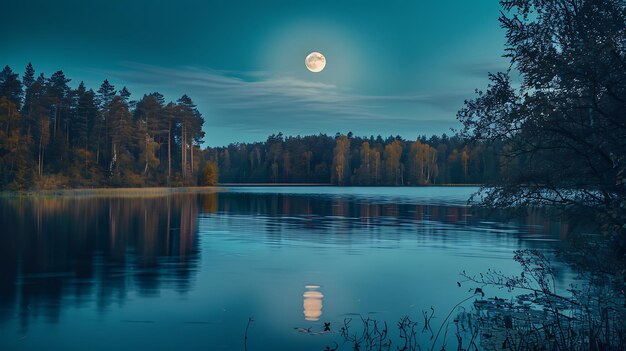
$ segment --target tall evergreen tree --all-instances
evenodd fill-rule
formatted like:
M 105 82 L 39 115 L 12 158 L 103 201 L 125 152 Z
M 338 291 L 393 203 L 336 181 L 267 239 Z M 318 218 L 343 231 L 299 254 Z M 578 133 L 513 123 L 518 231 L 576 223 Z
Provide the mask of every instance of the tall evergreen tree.
M 160 163 L 159 159 L 155 154 L 160 148 L 159 141 L 168 127 L 167 120 L 163 104 L 159 98 L 153 94 L 148 95 L 144 95 L 142 99 L 137 103 L 137 107 L 135 112 L 139 119 L 140 133 L 142 153 L 141 160 L 145 161 L 142 174 L 146 175 L 151 168 L 154 170 Z
M 189 96 L 184 95 L 177 101 L 178 109 L 178 121 L 180 125 L 181 138 L 180 142 L 181 148 L 181 169 L 183 179 L 193 175 L 194 171 L 193 160 L 193 156 L 194 144 L 203 137 L 202 126 L 204 122 L 202 116 Z
M 130 98 L 131 94 L 129 90 L 128 90 L 125 85 L 119 92 L 119 96 L 120 96 L 123 102 L 128 104 L 130 102 Z
M 101 109 L 104 109 L 108 104 L 112 102 L 113 98 L 116 94 L 115 87 L 109 83 L 108 79 L 105 79 L 97 91 L 97 95 L 99 103 Z
M 23 95 L 24 99 L 21 112 L 23 117 L 23 127 L 26 131 L 30 130 L 35 122 L 33 119 L 32 109 L 33 95 L 32 86 L 35 82 L 35 71 L 31 63 L 29 62 L 25 70 L 22 80 L 24 88 L 24 93 Z
M 72 144 L 76 149 L 80 150 L 80 158 L 82 158 L 82 167 L 86 172 L 87 165 L 91 156 L 91 151 L 94 147 L 95 141 L 91 139 L 93 135 L 93 131 L 99 117 L 98 104 L 95 93 L 92 89 L 87 90 L 83 82 L 81 82 L 75 92 L 76 102 L 71 129 L 73 143 Z M 95 162 L 94 158 L 91 162 Z
M 71 96 L 68 84 L 71 80 L 66 78 L 63 71 L 56 71 L 48 80 L 46 90 L 53 114 L 53 125 L 52 134 L 55 139 L 56 135 L 62 132 L 67 136 L 69 135 L 69 116 L 68 116 L 71 103 Z
M 12 70 L 7 64 L 0 73 L 0 96 L 4 96 L 10 100 L 15 104 L 15 108 L 19 109 L 21 105 L 22 89 L 22 85 L 19 79 L 19 75 Z
M 28 111 L 29 124 L 32 131 L 33 139 L 33 147 L 36 147 L 37 163 L 37 176 L 42 177 L 44 170 L 44 164 L 46 151 L 48 147 L 48 143 L 50 138 L 50 126 L 51 122 L 50 115 L 50 105 L 47 92 L 47 79 L 41 73 L 28 90 L 27 94 L 31 100 Z
M 105 79 L 97 91 L 97 95 L 100 111 L 100 115 L 95 124 L 95 127 L 97 132 L 95 136 L 96 142 L 96 162 L 106 167 L 111 153 L 111 146 L 109 142 L 110 136 L 110 130 L 111 124 L 107 117 L 106 111 L 116 94 L 115 87 L 109 83 L 108 79 Z
M 201 177 L 197 176 L 197 164 L 204 166 L 207 162 L 194 158 L 205 153 L 198 149 L 204 135 L 202 130 L 203 118 L 190 97 L 184 94 L 177 102 L 165 106 L 163 94 L 155 92 L 144 96 L 138 107 L 131 110 L 130 92 L 124 86 L 117 96 L 114 86 L 105 79 L 96 94 L 81 81 L 76 89 L 69 88 L 70 79 L 66 78 L 63 71 L 57 71 L 48 79 L 41 73 L 35 80 L 35 71 L 31 63 L 27 65 L 23 78 L 25 83 L 23 92 L 18 75 L 7 66 L 0 73 L 0 187 L 24 188 L 33 184 L 35 174 L 37 185 L 74 186 L 166 184 L 195 184 Z M 167 145 L 167 168 L 161 166 L 161 158 L 165 154 L 160 145 Z M 181 172 L 172 174 L 172 162 Z M 110 177 L 103 177 L 107 172 Z
M 25 69 L 25 72 L 22 78 L 22 82 L 25 90 L 29 89 L 35 81 L 35 71 L 32 65 L 33 64 L 29 62 Z
M 111 152 L 109 164 L 109 171 L 111 176 L 116 177 L 117 182 L 124 172 L 129 172 L 131 167 L 132 157 L 129 148 L 131 144 L 132 130 L 133 126 L 132 121 L 132 116 L 127 105 L 120 96 L 114 96 L 112 101 L 108 104 L 104 114 L 106 119 L 110 124 L 110 138 Z

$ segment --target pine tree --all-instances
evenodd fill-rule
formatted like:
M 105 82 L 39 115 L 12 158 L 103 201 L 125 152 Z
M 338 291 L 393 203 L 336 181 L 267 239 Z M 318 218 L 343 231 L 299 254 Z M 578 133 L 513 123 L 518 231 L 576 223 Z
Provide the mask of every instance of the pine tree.
M 177 101 L 178 109 L 178 120 L 180 125 L 181 139 L 181 167 L 183 180 L 189 176 L 193 176 L 194 168 L 193 151 L 197 142 L 201 140 L 204 135 L 202 128 L 204 121 L 202 116 L 189 96 L 184 95 Z
M 138 101 L 132 100 L 130 100 L 131 95 L 132 95 L 125 85 L 119 92 L 119 95 L 122 99 L 129 107 L 130 110 L 134 110 L 136 106 L 137 102 Z
M 109 168 L 110 175 L 116 177 L 116 181 L 119 181 L 118 177 L 123 176 L 125 172 L 130 171 L 130 165 L 132 161 L 129 148 L 133 131 L 132 116 L 127 105 L 119 95 L 114 97 L 105 110 L 105 118 L 110 124 L 110 143 L 112 150 L 110 157 Z
M 29 89 L 35 81 L 35 71 L 30 61 L 25 69 L 25 72 L 22 78 L 22 82 L 25 90 Z
M 165 105 L 165 100 L 163 95 L 158 92 L 154 92 L 150 94 L 149 95 L 153 97 L 157 100 L 160 105 Z
M 71 101 L 70 89 L 68 84 L 71 80 L 66 78 L 63 71 L 57 71 L 48 79 L 46 92 L 47 92 L 49 101 L 51 104 L 51 108 L 53 112 L 53 124 L 52 135 L 54 139 L 57 135 L 62 132 L 67 136 L 69 135 L 68 128 L 69 128 L 68 117 Z M 62 157 L 62 154 L 57 156 Z
M 0 96 L 4 96 L 13 102 L 15 108 L 19 109 L 21 105 L 22 89 L 22 85 L 19 79 L 18 74 L 13 72 L 11 68 L 7 64 L 0 73 Z
M 95 93 L 92 89 L 87 90 L 83 82 L 81 82 L 75 92 L 76 100 L 76 105 L 73 112 L 72 124 L 70 130 L 72 137 L 72 145 L 74 148 L 81 165 L 80 167 L 83 171 L 84 177 L 89 177 L 88 172 L 88 166 L 91 158 L 91 162 L 95 162 L 89 148 L 93 146 L 94 141 L 89 139 L 93 134 L 93 129 L 99 117 L 98 104 Z
M 142 151 L 142 155 L 141 159 L 145 162 L 142 172 L 144 176 L 148 173 L 149 169 L 156 170 L 160 162 L 155 154 L 160 148 L 159 140 L 168 126 L 163 105 L 156 95 L 146 95 L 137 103 L 137 107 L 135 113 L 138 116 L 140 129 L 140 135 Z
M 23 76 L 22 80 L 24 88 L 24 102 L 22 106 L 22 125 L 24 130 L 29 131 L 35 123 L 33 119 L 32 106 L 33 98 L 33 94 L 32 87 L 35 82 L 35 71 L 31 63 L 28 63 Z
M 103 109 L 112 102 L 113 98 L 116 94 L 115 91 L 115 87 L 109 83 L 108 79 L 105 79 L 101 85 L 97 92 L 98 93 L 97 97 L 99 102 L 100 108 Z
M 47 90 L 47 79 L 41 73 L 27 91 L 27 98 L 30 99 L 27 116 L 28 120 L 28 128 L 31 130 L 33 138 L 33 148 L 37 147 L 34 153 L 37 155 L 37 174 L 40 178 L 43 175 L 45 155 L 48 145 L 50 137 L 50 126 L 51 122 L 50 115 L 50 105 Z
M 96 162 L 99 164 L 109 166 L 107 163 L 111 153 L 109 140 L 110 126 L 110 122 L 106 117 L 106 111 L 115 96 L 115 87 L 109 83 L 108 79 L 105 79 L 97 91 L 97 98 L 100 111 L 100 115 L 95 124 L 96 135 L 94 136 L 96 141 Z
M 81 82 L 75 92 L 76 100 L 75 117 L 73 121 L 71 130 L 74 136 L 73 140 L 75 140 L 75 145 L 81 148 L 88 149 L 88 141 L 90 133 L 90 129 L 92 129 L 98 113 L 97 99 L 93 90 L 87 90 L 83 82 Z
M 125 85 L 119 92 L 119 96 L 120 96 L 123 102 L 128 104 L 131 94 L 126 87 Z
M 172 145 L 174 136 L 173 132 L 175 125 L 176 118 L 177 112 L 177 107 L 174 103 L 170 102 L 164 109 L 164 114 L 167 125 L 167 150 L 168 160 L 167 185 L 169 186 L 171 185 L 172 167 Z

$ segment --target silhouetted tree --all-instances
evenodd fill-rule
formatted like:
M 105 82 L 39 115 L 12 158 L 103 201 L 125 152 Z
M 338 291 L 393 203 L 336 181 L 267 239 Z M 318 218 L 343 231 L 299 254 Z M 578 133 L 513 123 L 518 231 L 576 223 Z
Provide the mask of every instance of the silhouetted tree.
M 502 176 L 492 180 L 484 189 L 483 204 L 494 207 L 513 207 L 536 204 L 552 204 L 564 209 L 595 209 L 601 220 L 626 244 L 626 214 L 623 207 L 626 202 L 626 80 L 626 2 L 608 0 L 554 1 L 518 0 L 501 2 L 503 9 L 500 21 L 506 32 L 506 56 L 510 59 L 512 71 L 489 74 L 490 84 L 485 92 L 479 92 L 476 98 L 467 102 L 457 116 L 463 124 L 462 136 L 485 144 L 503 143 L 501 150 Z M 520 84 L 513 80 L 512 76 L 520 76 Z
M 21 105 L 22 89 L 22 84 L 19 79 L 19 75 L 12 70 L 7 64 L 0 73 L 0 96 L 4 96 L 14 104 L 14 108 L 17 108 L 18 110 Z

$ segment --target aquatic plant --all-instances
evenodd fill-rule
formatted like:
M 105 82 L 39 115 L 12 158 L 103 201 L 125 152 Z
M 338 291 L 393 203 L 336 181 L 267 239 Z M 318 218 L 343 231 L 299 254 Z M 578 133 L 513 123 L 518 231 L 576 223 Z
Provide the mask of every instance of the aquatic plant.
M 558 291 L 555 282 L 555 271 L 548 258 L 538 250 L 517 250 L 514 259 L 521 265 L 522 271 L 519 275 L 508 276 L 499 271 L 489 270 L 485 273 L 474 275 L 462 273 L 466 280 L 480 285 L 482 289 L 489 286 L 511 292 L 522 291 L 527 292 L 508 299 L 495 297 L 474 301 L 474 317 L 481 331 L 481 348 L 488 350 L 621 350 L 626 344 L 626 307 L 623 303 L 625 292 L 614 289 L 614 285 L 609 280 L 587 279 L 583 276 L 566 291 Z

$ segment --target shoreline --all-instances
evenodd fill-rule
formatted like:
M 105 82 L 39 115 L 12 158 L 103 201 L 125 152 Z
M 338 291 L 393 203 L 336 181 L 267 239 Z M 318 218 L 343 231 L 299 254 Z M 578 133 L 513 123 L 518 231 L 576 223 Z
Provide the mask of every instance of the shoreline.
M 227 187 L 242 187 L 246 186 L 261 187 L 328 187 L 343 187 L 347 188 L 362 187 L 381 187 L 390 188 L 425 187 L 479 187 L 485 184 L 440 184 L 418 185 L 338 185 L 327 183 L 221 183 L 216 186 Z
M 198 194 L 215 193 L 228 191 L 228 188 L 247 187 L 319 187 L 372 188 L 379 187 L 383 188 L 432 187 L 479 187 L 483 184 L 445 184 L 423 185 L 346 185 L 342 186 L 325 183 L 222 183 L 214 186 L 163 187 L 132 187 L 110 188 L 79 188 L 57 189 L 28 190 L 22 191 L 10 191 L 6 190 L 0 191 L 0 197 L 23 196 L 29 197 L 42 196 L 103 197 L 143 197 L 150 196 L 154 197 L 165 196 L 175 194 Z
M 225 188 L 218 186 L 198 186 L 196 187 L 148 187 L 142 188 L 138 187 L 120 188 L 77 188 L 65 189 L 43 190 L 15 191 L 4 191 L 0 192 L 0 197 L 20 196 L 33 197 L 41 196 L 60 197 L 159 197 L 177 194 L 205 194 L 216 193 L 226 191 Z

